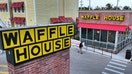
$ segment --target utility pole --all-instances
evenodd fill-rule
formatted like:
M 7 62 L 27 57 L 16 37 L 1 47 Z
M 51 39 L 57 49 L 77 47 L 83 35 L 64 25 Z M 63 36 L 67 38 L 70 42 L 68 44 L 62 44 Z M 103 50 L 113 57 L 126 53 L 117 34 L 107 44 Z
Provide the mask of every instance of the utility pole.
M 118 10 L 118 8 L 119 0 L 117 0 L 116 10 Z
M 83 4 L 82 0 L 80 1 L 81 11 L 82 9 Z
M 89 0 L 89 11 L 91 7 L 91 0 Z

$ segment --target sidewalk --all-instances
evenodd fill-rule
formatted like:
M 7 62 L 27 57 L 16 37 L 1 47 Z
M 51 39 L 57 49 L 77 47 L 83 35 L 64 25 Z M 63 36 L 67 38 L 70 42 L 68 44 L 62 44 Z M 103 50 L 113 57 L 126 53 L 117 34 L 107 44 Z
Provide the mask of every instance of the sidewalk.
M 132 43 L 128 45 L 118 53 L 116 54 L 115 54 L 108 52 L 97 49 L 96 49 L 89 47 L 84 46 L 83 51 L 92 52 L 90 53 L 100 54 L 104 56 L 108 56 L 112 58 L 123 60 L 129 62 L 131 60 L 125 59 L 126 50 L 128 49 L 132 49 Z
M 132 49 L 132 43 L 131 43 L 128 45 L 118 53 L 116 54 L 115 54 L 108 52 L 97 49 L 89 47 L 84 46 L 83 49 L 83 51 L 90 52 L 95 54 L 99 54 L 103 56 L 109 57 L 117 59 L 122 60 L 129 62 L 131 61 L 127 59 L 125 59 L 126 50 L 128 49 Z M 72 41 L 76 41 L 76 44 L 79 44 L 79 41 L 72 39 Z M 78 45 L 72 44 L 72 46 L 76 47 L 77 49 L 78 47 Z

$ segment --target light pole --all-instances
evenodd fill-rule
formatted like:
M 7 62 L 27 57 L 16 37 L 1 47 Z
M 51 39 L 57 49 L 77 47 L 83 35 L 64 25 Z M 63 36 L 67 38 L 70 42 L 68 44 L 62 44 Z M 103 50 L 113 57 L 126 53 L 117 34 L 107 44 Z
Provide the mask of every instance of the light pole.
M 89 0 L 89 9 L 90 11 L 91 4 L 91 0 Z
M 118 8 L 119 0 L 117 0 L 116 10 L 118 10 Z
M 80 1 L 81 11 L 82 9 L 82 5 L 83 7 L 82 0 Z

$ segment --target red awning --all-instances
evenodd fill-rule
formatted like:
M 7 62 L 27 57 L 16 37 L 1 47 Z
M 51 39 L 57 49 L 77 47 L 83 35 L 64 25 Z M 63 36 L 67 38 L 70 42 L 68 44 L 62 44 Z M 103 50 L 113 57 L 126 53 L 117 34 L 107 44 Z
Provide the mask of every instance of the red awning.
M 132 25 L 128 27 L 130 28 L 128 29 L 132 30 Z
M 60 21 L 60 23 L 66 22 L 65 19 L 65 17 L 63 16 L 59 16 L 59 18 L 58 18 Z
M 25 2 L 14 2 L 11 6 L 11 8 L 21 8 L 24 3 Z
M 22 18 L 18 18 L 16 23 L 19 24 L 23 24 L 25 22 L 25 18 L 21 17 Z
M 0 4 L 0 10 L 2 8 L 2 4 Z
M 59 16 L 59 18 L 50 18 L 50 20 L 52 24 L 57 23 L 62 23 L 69 22 L 73 22 L 73 20 L 70 16 L 69 18 L 63 16 Z
M 60 21 L 59 18 L 50 18 L 52 24 L 57 23 L 61 22 Z
M 6 8 L 7 4 L 8 3 L 2 3 L 4 4 L 0 4 L 0 9 L 2 9 Z
M 18 24 L 23 24 L 25 22 L 25 18 L 23 17 L 15 17 L 11 19 L 11 22 Z
M 69 21 L 72 22 L 73 22 L 73 20 L 70 16 L 69 18 L 67 18 L 68 23 Z
M 82 28 L 86 28 L 95 29 L 105 30 L 118 31 L 125 32 L 127 27 L 128 26 L 122 25 L 118 25 L 104 24 L 98 24 L 84 23 L 79 23 L 78 27 Z

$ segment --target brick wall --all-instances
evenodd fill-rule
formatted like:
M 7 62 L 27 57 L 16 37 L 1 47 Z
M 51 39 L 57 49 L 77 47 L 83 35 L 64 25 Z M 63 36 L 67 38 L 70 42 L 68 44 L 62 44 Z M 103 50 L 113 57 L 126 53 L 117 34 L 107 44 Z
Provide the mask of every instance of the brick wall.
M 69 53 L 70 55 L 69 50 L 69 49 L 65 50 L 49 55 L 41 58 L 40 58 L 33 60 L 29 62 L 27 62 L 23 64 L 16 66 L 11 65 L 13 64 L 8 63 L 8 70 L 10 74 L 70 74 L 70 60 Z

